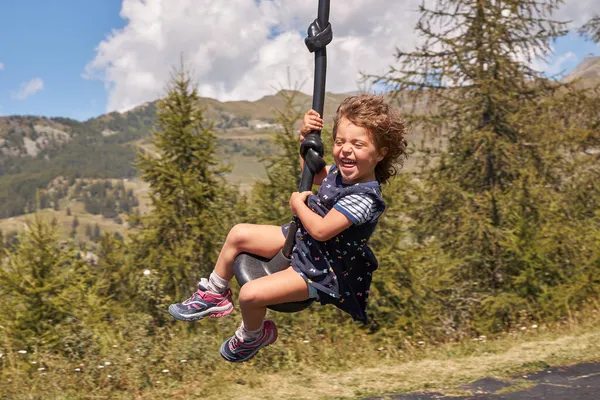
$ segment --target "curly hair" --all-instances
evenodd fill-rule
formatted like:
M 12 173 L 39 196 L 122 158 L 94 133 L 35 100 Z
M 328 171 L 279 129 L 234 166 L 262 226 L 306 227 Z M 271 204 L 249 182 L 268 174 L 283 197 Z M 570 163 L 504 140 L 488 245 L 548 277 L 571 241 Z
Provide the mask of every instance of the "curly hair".
M 407 142 L 405 138 L 407 131 L 404 118 L 399 110 L 386 103 L 383 96 L 370 94 L 362 94 L 348 97 L 340 104 L 335 115 L 332 135 L 335 140 L 340 119 L 345 118 L 355 125 L 367 129 L 378 149 L 387 148 L 387 152 L 383 159 L 376 165 L 375 174 L 380 183 L 387 183 L 390 178 L 398 174 L 404 163 L 404 159 L 408 157 L 407 152 Z

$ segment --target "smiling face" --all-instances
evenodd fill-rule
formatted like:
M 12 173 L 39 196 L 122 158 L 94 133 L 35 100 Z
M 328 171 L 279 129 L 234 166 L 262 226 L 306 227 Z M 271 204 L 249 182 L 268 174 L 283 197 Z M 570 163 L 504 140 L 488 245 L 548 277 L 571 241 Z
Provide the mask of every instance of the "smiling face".
M 376 180 L 375 170 L 376 164 L 384 158 L 386 149 L 378 150 L 369 132 L 364 128 L 354 124 L 343 116 L 338 123 L 336 135 L 333 146 L 333 154 L 335 162 L 341 174 L 344 183 L 358 183 L 374 181 Z

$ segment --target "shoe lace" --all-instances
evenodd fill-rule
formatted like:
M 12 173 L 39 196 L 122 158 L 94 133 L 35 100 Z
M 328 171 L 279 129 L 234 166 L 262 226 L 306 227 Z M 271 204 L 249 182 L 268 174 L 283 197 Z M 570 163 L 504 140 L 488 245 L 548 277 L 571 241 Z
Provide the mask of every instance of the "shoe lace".
M 230 342 L 231 344 L 232 349 L 236 350 L 240 345 L 241 343 L 240 339 L 238 339 L 237 335 L 234 335 Z
M 242 337 L 241 334 L 240 328 L 238 328 L 235 332 L 231 340 L 230 344 L 233 351 L 237 350 L 244 342 Z
M 208 280 L 205 278 L 201 278 L 200 282 L 198 284 L 198 290 L 191 295 L 185 302 L 189 301 L 194 300 L 197 298 L 204 298 L 204 293 L 208 285 Z

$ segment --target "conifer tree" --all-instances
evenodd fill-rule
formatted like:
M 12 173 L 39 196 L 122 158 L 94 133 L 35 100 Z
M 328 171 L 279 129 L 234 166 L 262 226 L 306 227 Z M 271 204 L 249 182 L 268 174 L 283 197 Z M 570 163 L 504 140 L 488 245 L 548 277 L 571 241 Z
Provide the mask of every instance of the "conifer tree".
M 600 15 L 596 15 L 588 21 L 585 25 L 581 27 L 579 31 L 581 35 L 587 36 L 592 40 L 600 44 Z
M 421 257 L 423 267 L 432 263 L 422 256 L 436 257 L 446 264 L 445 270 L 434 267 L 437 276 L 446 276 L 446 286 L 433 288 L 446 308 L 439 319 L 446 321 L 448 331 L 465 327 L 474 319 L 476 328 L 486 331 L 502 329 L 514 323 L 517 310 L 529 307 L 539 310 L 542 300 L 550 290 L 569 281 L 562 270 L 566 267 L 543 241 L 542 234 L 560 229 L 560 224 L 545 212 L 558 206 L 566 165 L 575 165 L 564 156 L 575 149 L 565 129 L 569 124 L 563 117 L 559 132 L 550 129 L 559 127 L 555 117 L 549 122 L 550 112 L 570 89 L 546 77 L 531 67 L 533 59 L 549 54 L 551 41 L 566 33 L 565 24 L 551 19 L 552 12 L 561 2 L 556 0 L 439 0 L 431 7 L 424 3 L 420 8 L 421 17 L 415 27 L 423 39 L 416 51 L 396 51 L 397 63 L 386 76 L 373 78 L 390 86 L 400 102 L 414 111 L 406 116 L 415 132 L 421 132 L 426 139 L 421 149 L 422 172 L 411 196 L 406 198 L 411 233 L 416 240 L 415 250 Z M 588 134 L 594 132 L 592 122 L 572 130 L 584 128 Z M 423 104 L 429 105 L 425 113 L 418 108 Z
M 278 151 L 272 156 L 264 157 L 261 161 L 266 162 L 267 180 L 256 182 L 252 191 L 252 210 L 249 216 L 255 223 L 278 224 L 288 223 L 292 215 L 289 206 L 289 200 L 292 192 L 298 191 L 301 174 L 297 123 L 303 118 L 305 112 L 309 109 L 311 105 L 300 103 L 297 98 L 298 90 L 282 90 L 277 93 L 284 99 L 283 109 L 275 110 L 276 115 L 275 119 L 281 128 L 275 132 L 272 139 Z M 332 143 L 331 130 L 325 126 L 321 134 L 324 145 L 324 158 L 328 164 L 332 164 L 331 147 Z
M 165 293 L 178 298 L 189 294 L 194 284 L 202 274 L 212 270 L 219 249 L 231 224 L 236 196 L 220 175 L 226 170 L 220 167 L 215 154 L 216 138 L 200 107 L 197 89 L 193 86 L 190 73 L 185 71 L 183 65 L 172 74 L 166 97 L 158 102 L 157 121 L 151 141 L 154 146 L 153 151 L 140 155 L 137 165 L 141 172 L 141 178 L 149 183 L 152 212 L 146 217 L 139 218 L 142 226 L 138 226 L 138 234 L 132 236 L 135 245 L 136 263 L 140 270 L 149 269 L 158 270 Z
M 75 238 L 79 224 L 78 218 L 76 215 L 73 219 L 72 223 L 72 227 L 70 235 L 73 238 Z
M 288 91 L 282 90 L 277 94 L 285 99 L 283 109 L 276 111 L 276 121 L 282 127 L 276 131 L 272 140 L 279 151 L 274 155 L 262 159 L 266 164 L 267 180 L 255 183 L 252 192 L 252 209 L 251 216 L 256 223 L 281 224 L 288 222 L 291 216 L 289 206 L 289 200 L 291 193 L 298 190 L 300 175 L 299 149 L 298 136 L 294 126 L 303 116 L 303 112 L 297 104 L 297 91 Z
M 101 237 L 101 231 L 100 227 L 98 223 L 95 223 L 93 232 L 93 236 L 91 236 L 94 242 L 95 241 L 99 241 Z
M 99 227 L 97 232 L 94 236 L 94 241 L 99 242 L 98 251 L 98 255 L 99 261 L 94 270 L 96 284 L 95 287 L 95 294 L 102 298 L 109 298 L 120 306 L 130 304 L 135 297 L 135 291 L 136 285 L 142 278 L 142 274 L 136 274 L 134 269 L 127 267 L 132 263 L 128 260 L 131 255 L 129 247 L 118 238 L 116 234 L 106 234 L 101 237 Z M 133 307 L 127 312 L 136 311 Z
M 54 349 L 69 352 L 67 340 L 85 340 L 86 335 L 83 331 L 82 316 L 91 311 L 99 311 L 86 309 L 86 294 L 91 284 L 88 280 L 87 264 L 81 260 L 77 251 L 73 247 L 62 248 L 58 245 L 56 226 L 45 223 L 36 215 L 35 219 L 21 236 L 18 244 L 8 250 L 7 257 L 0 257 L 0 323 L 8 332 L 7 338 L 15 345 Z

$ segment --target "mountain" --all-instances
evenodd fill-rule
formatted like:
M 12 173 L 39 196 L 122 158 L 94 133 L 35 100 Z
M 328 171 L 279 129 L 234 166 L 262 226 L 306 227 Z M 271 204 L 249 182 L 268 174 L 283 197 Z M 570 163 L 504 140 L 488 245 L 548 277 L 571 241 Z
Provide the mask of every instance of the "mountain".
M 151 150 L 150 137 L 156 118 L 157 101 L 149 102 L 123 113 L 113 112 L 82 122 L 66 118 L 52 118 L 33 116 L 14 116 L 0 117 L 0 219 L 26 213 L 36 208 L 36 189 L 45 188 L 58 175 L 71 182 L 78 178 L 133 178 L 138 173 L 133 166 L 138 149 Z M 223 102 L 203 97 L 200 102 L 205 111 L 205 117 L 214 124 L 214 128 L 218 141 L 217 150 L 222 159 L 243 164 L 234 171 L 236 183 L 247 183 L 265 175 L 264 168 L 258 161 L 259 156 L 275 150 L 269 139 L 276 127 L 275 110 L 283 110 L 287 93 L 279 92 L 254 101 L 237 101 Z M 331 122 L 337 106 L 347 95 L 326 93 L 324 118 Z M 311 105 L 312 97 L 297 91 L 294 98 L 300 111 L 308 110 Z
M 157 101 L 152 101 L 141 105 L 127 112 L 113 112 L 82 122 L 66 118 L 51 118 L 31 116 L 16 116 L 0 117 L 0 219 L 28 212 L 36 207 L 35 193 L 37 189 L 46 187 L 58 175 L 71 182 L 78 178 L 134 178 L 137 173 L 133 165 L 138 149 L 153 151 L 149 140 L 156 118 Z M 253 181 L 264 176 L 264 167 L 259 160 L 260 156 L 275 151 L 269 139 L 276 128 L 276 111 L 284 108 L 286 96 L 292 93 L 281 91 L 273 95 L 265 96 L 255 101 L 235 101 L 223 102 L 208 98 L 201 98 L 200 103 L 204 107 L 207 120 L 212 122 L 218 139 L 217 152 L 222 159 L 237 165 L 228 179 L 247 188 Z M 587 87 L 600 83 L 600 57 L 589 56 L 563 79 Z M 324 116 L 326 123 L 331 123 L 337 107 L 348 94 L 326 93 Z M 295 101 L 300 111 L 309 110 L 313 97 L 296 91 Z M 421 132 L 414 128 L 409 139 L 417 144 L 421 138 Z M 426 112 L 429 105 L 421 102 L 416 109 L 417 113 Z M 400 99 L 400 103 L 409 103 L 404 99 Z
M 0 117 L 0 155 L 7 156 L 13 156 L 26 155 L 35 157 L 44 149 L 59 147 L 71 141 L 72 137 L 71 127 L 55 120 L 50 120 L 45 118 L 31 117 L 22 117 L 14 116 L 12 117 Z
M 600 84 L 600 56 L 587 55 L 581 63 L 568 74 L 566 76 L 562 81 L 569 82 L 575 82 L 582 87 L 588 88 Z
M 124 113 L 113 112 L 82 122 L 64 118 L 53 118 L 30 116 L 16 116 L 0 117 L 0 167 L 3 159 L 18 156 L 22 157 L 53 156 L 49 152 L 68 145 L 76 138 L 110 138 L 103 141 L 123 144 L 147 137 L 151 134 L 152 127 L 155 121 L 156 101 L 144 104 Z M 214 123 L 214 128 L 218 136 L 226 136 L 234 132 L 238 135 L 251 135 L 262 129 L 275 127 L 275 110 L 281 110 L 284 106 L 286 92 L 281 91 L 274 95 L 269 95 L 255 101 L 236 101 L 222 102 L 209 98 L 201 98 L 200 103 L 205 109 L 205 117 Z M 338 105 L 347 95 L 326 93 L 324 117 L 331 120 Z M 296 103 L 301 110 L 308 110 L 311 105 L 312 97 L 298 91 L 295 96 Z

